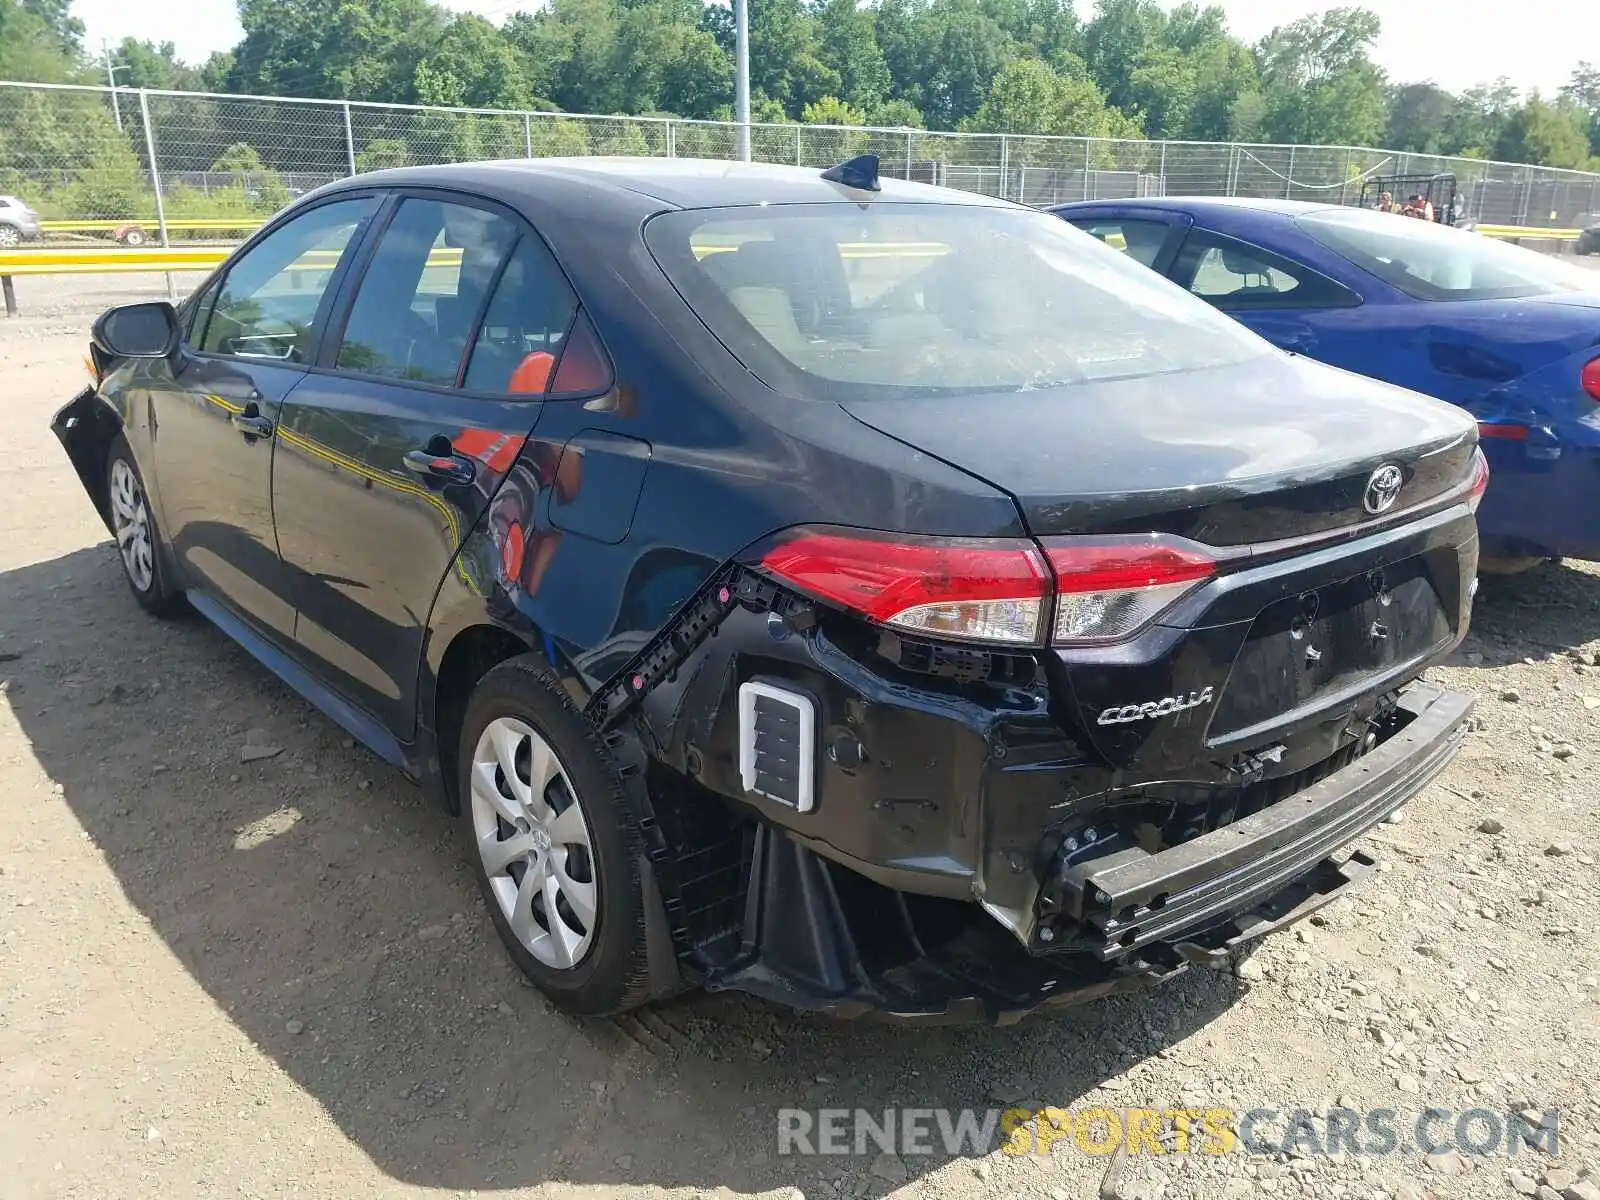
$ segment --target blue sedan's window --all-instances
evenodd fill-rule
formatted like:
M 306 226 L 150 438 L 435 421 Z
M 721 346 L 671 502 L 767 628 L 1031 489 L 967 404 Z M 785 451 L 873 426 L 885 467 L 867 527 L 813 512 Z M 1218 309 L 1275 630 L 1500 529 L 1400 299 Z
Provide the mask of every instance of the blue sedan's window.
M 1308 234 L 1344 258 L 1414 298 L 1426 300 L 1460 300 L 1513 298 L 1593 289 L 1579 270 L 1536 252 L 1504 244 L 1477 234 L 1395 214 L 1353 209 L 1332 209 L 1301 216 L 1296 223 Z
M 841 386 L 915 393 L 1011 391 L 1220 366 L 1271 353 L 1264 342 L 1123 254 L 1049 216 L 1015 209 L 910 203 L 780 205 L 676 212 L 657 216 L 646 227 L 646 241 L 662 268 L 714 335 L 754 374 L 778 389 L 834 398 Z
M 1070 223 L 1104 243 L 1123 252 L 1146 267 L 1155 267 L 1155 261 L 1172 233 L 1172 227 L 1164 222 L 1126 218 L 1069 218 Z

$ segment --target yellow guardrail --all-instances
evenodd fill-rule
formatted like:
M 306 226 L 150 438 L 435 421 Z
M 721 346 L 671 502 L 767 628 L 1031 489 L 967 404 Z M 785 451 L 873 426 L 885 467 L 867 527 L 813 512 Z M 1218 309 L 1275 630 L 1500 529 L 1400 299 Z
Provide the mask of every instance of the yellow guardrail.
M 1478 224 L 1473 227 L 1475 232 L 1489 237 L 1509 239 L 1523 238 L 1553 240 L 1576 240 L 1582 232 L 1577 228 L 1567 229 Z
M 132 218 L 126 219 L 64 220 L 46 220 L 39 223 L 43 232 L 80 232 L 113 231 L 131 226 L 154 230 L 159 228 L 160 222 L 154 218 Z M 168 219 L 165 224 L 169 230 L 255 230 L 263 223 L 260 218 L 246 217 L 242 219 L 196 219 L 190 220 Z
M 122 247 L 107 246 L 88 248 L 38 248 L 0 252 L 0 275 L 18 275 L 200 271 L 209 270 L 223 261 L 232 250 L 225 247 Z
M 106 247 L 33 248 L 0 252 L 0 276 L 146 272 L 160 273 L 210 270 L 224 261 L 233 252 L 231 247 Z M 293 266 L 302 269 L 329 269 L 337 262 L 339 251 L 306 251 Z M 429 255 L 428 266 L 432 268 L 460 267 L 461 257 L 460 249 L 435 249 Z
M 231 247 L 186 246 L 180 247 L 130 247 L 100 246 L 19 249 L 0 253 L 0 275 L 22 275 L 207 271 L 224 261 L 232 251 Z M 910 257 L 933 257 L 948 253 L 948 247 L 937 243 L 878 243 L 841 246 L 843 258 Z M 295 264 L 303 269 L 329 268 L 338 260 L 337 250 L 307 251 Z M 429 268 L 460 267 L 461 249 L 439 248 L 429 252 Z M 734 250 L 732 246 L 696 247 L 697 257 Z

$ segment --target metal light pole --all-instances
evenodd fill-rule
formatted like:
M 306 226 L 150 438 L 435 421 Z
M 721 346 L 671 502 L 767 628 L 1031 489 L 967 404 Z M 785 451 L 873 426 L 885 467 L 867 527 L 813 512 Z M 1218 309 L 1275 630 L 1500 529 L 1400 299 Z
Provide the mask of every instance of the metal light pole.
M 109 41 L 103 38 L 102 48 L 108 81 L 111 91 L 115 119 L 117 128 L 121 133 L 123 126 L 120 111 L 120 105 L 117 94 L 115 74 L 116 70 L 128 70 L 127 66 L 114 66 Z
M 739 127 L 738 149 L 740 161 L 751 161 L 749 54 L 749 33 L 748 0 L 733 0 L 736 24 L 736 75 L 735 114 Z

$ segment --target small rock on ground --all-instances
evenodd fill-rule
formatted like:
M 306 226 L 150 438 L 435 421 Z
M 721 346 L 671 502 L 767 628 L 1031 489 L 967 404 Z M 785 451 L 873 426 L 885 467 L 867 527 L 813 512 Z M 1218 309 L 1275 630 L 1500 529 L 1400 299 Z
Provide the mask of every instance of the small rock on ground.
M 906 1182 L 909 1176 L 908 1169 L 899 1157 L 890 1153 L 880 1153 L 873 1161 L 869 1170 L 870 1175 L 878 1179 L 897 1184 Z

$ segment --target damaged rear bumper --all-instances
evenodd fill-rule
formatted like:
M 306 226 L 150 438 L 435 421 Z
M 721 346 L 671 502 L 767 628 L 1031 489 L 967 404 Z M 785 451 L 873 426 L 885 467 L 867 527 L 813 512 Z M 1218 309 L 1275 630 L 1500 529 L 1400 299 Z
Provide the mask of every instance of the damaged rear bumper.
M 1087 929 L 1099 958 L 1110 959 L 1172 937 L 1274 895 L 1406 802 L 1447 765 L 1461 746 L 1473 700 L 1426 685 L 1414 685 L 1402 694 L 1398 709 L 1411 719 L 1381 746 L 1341 770 L 1274 805 L 1183 844 L 1152 854 L 1133 848 L 1071 867 L 1064 881 L 1068 915 Z
M 704 982 L 711 990 L 741 990 L 798 1008 L 844 1017 L 871 1016 L 937 1023 L 978 1020 L 1005 1025 L 1029 1013 L 1150 986 L 1197 964 L 1219 964 L 1239 945 L 1302 919 L 1369 874 L 1375 862 L 1359 852 L 1340 862 L 1332 855 L 1409 800 L 1449 762 L 1464 739 L 1472 699 L 1429 685 L 1413 684 L 1399 696 L 1397 731 L 1361 758 L 1269 807 L 1157 854 L 1130 848 L 1074 865 L 1041 891 L 1057 899 L 1046 923 L 1052 946 L 1026 948 L 977 904 L 896 890 L 816 854 L 771 825 L 759 826 L 750 843 L 740 936 L 701 958 Z

